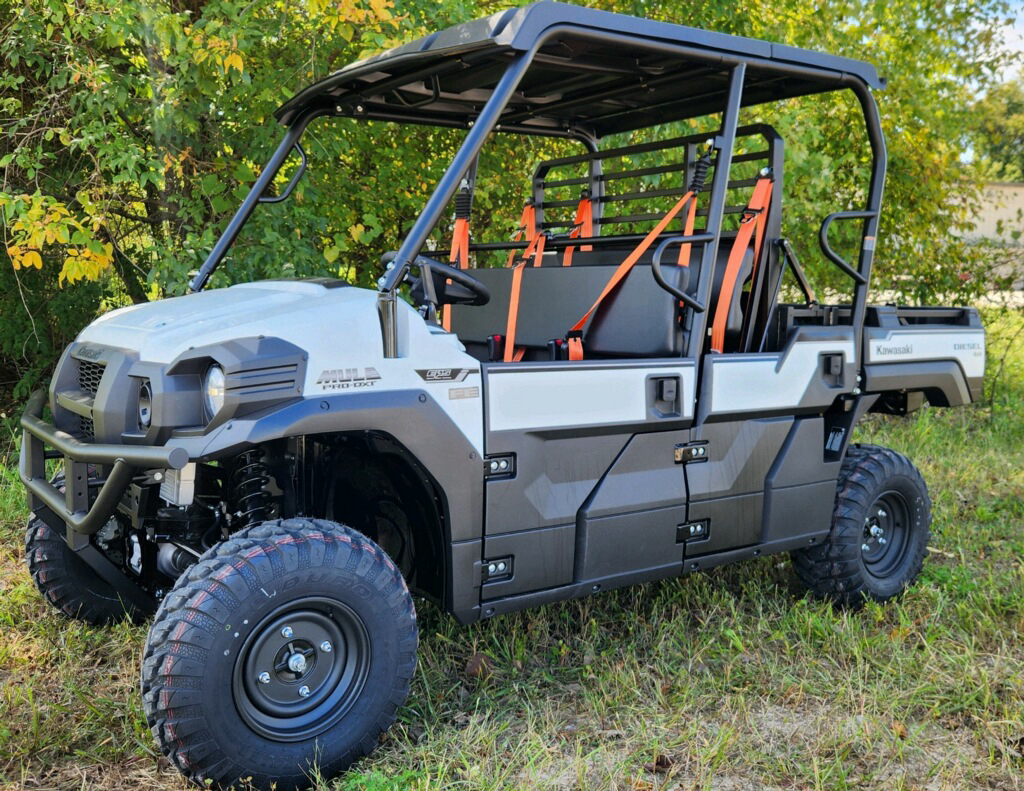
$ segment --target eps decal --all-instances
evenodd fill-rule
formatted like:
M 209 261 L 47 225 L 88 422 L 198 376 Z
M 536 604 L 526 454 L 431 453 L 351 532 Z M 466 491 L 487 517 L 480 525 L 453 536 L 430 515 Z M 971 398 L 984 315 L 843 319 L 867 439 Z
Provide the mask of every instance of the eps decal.
M 471 373 L 478 373 L 478 369 L 448 368 L 438 368 L 436 369 L 417 369 L 417 373 L 427 382 L 461 382 Z

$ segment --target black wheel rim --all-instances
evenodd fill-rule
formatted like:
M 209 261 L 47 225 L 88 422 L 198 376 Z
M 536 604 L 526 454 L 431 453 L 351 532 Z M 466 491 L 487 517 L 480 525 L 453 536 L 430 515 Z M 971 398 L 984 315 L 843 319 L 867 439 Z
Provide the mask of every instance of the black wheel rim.
M 297 741 L 311 738 L 336 724 L 358 698 L 365 684 L 370 660 L 370 640 L 362 619 L 344 603 L 328 597 L 310 597 L 281 605 L 262 619 L 246 638 L 236 659 L 233 677 L 233 689 L 236 706 L 246 723 L 256 732 L 275 741 Z
M 887 490 L 878 496 L 868 511 L 864 524 L 863 537 L 861 550 L 866 570 L 875 578 L 887 578 L 901 565 L 907 550 L 912 526 L 911 521 L 911 510 L 905 496 L 894 490 Z

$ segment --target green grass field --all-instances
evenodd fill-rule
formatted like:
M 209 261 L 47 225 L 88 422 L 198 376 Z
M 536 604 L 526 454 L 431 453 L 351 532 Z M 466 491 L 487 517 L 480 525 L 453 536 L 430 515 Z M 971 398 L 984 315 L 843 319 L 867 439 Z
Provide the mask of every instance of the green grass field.
M 801 596 L 786 556 L 777 556 L 511 616 L 463 629 L 425 603 L 420 606 L 420 668 L 401 718 L 376 753 L 329 787 L 346 791 L 414 788 L 503 789 L 1020 789 L 1024 787 L 1024 340 L 1019 318 L 991 317 L 990 377 L 1010 344 L 993 405 L 954 410 L 926 409 L 907 419 L 872 418 L 859 428 L 859 439 L 895 447 L 917 462 L 930 486 L 934 509 L 932 549 L 920 581 L 898 601 L 850 614 Z M 156 751 L 143 719 L 138 694 L 139 660 L 146 627 L 91 628 L 61 619 L 38 595 L 22 561 L 23 495 L 15 471 L 0 469 L 0 786 L 16 788 L 185 788 L 185 784 Z M 487 655 L 490 673 L 476 673 L 478 653 Z

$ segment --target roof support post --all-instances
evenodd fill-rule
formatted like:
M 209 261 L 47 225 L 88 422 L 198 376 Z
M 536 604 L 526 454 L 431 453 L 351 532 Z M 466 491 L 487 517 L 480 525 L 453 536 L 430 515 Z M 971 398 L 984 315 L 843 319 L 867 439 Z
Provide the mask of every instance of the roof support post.
M 737 126 L 740 111 L 746 67 L 746 63 L 740 62 L 732 67 L 727 102 L 722 117 L 721 133 L 715 139 L 718 155 L 715 161 L 706 228 L 713 236 L 713 241 L 703 245 L 702 257 L 696 301 L 708 307 L 713 277 L 713 269 L 717 258 L 720 240 Z M 688 342 L 687 356 L 697 358 L 703 346 L 711 310 L 698 313 L 690 311 L 693 323 Z
M 861 104 L 873 157 L 870 183 L 866 210 L 871 213 L 863 221 L 862 240 L 857 269 L 864 281 L 855 284 L 851 321 L 854 327 L 863 327 L 868 297 L 868 290 L 879 224 L 887 167 L 887 152 L 876 102 L 868 86 L 858 79 L 846 76 L 845 80 Z M 863 344 L 863 331 L 855 337 L 856 363 L 859 372 L 864 363 Z

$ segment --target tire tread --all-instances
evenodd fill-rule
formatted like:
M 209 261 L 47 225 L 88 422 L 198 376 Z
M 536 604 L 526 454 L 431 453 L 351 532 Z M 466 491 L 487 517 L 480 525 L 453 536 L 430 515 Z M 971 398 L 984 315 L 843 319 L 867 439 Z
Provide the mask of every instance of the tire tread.
M 193 650 L 205 648 L 198 641 L 211 637 L 223 626 L 209 611 L 214 602 L 224 607 L 224 599 L 239 600 L 225 580 L 230 576 L 243 579 L 251 592 L 259 591 L 259 572 L 252 560 L 263 554 L 274 571 L 295 567 L 308 568 L 318 554 L 315 542 L 323 544 L 321 563 L 333 563 L 341 544 L 350 545 L 349 564 L 377 570 L 375 576 L 359 575 L 380 591 L 390 591 L 386 599 L 399 623 L 410 624 L 399 633 L 399 656 L 410 658 L 397 674 L 384 711 L 374 727 L 346 755 L 331 764 L 339 772 L 372 749 L 381 734 L 392 725 L 406 697 L 414 670 L 418 637 L 413 603 L 400 572 L 387 554 L 373 542 L 345 526 L 319 519 L 295 518 L 263 523 L 246 529 L 214 547 L 181 576 L 156 613 L 144 651 L 141 688 L 147 722 L 162 751 L 180 771 L 197 784 L 227 785 L 247 775 L 247 770 L 220 750 L 201 715 L 198 678 L 185 669 L 193 662 L 199 673 L 203 664 Z M 268 786 L 271 778 L 252 778 L 256 787 Z M 229 566 L 240 573 L 233 575 L 226 571 Z
M 126 620 L 138 623 L 144 620 L 145 615 L 120 599 L 115 591 L 79 558 L 75 556 L 62 536 L 37 517 L 33 517 L 27 525 L 25 535 L 25 559 L 31 577 L 42 596 L 66 617 L 99 626 L 111 625 Z
M 869 586 L 864 574 L 861 551 L 863 516 L 872 505 L 874 493 L 888 480 L 899 475 L 909 478 L 924 496 L 926 514 L 930 514 L 930 503 L 925 482 L 916 468 L 907 457 L 889 448 L 866 444 L 852 444 L 848 450 L 839 474 L 831 531 L 821 544 L 800 549 L 790 554 L 799 582 L 815 596 L 847 606 L 860 606 L 868 599 L 883 601 L 890 597 L 877 595 Z M 903 572 L 904 587 L 915 579 L 921 571 L 928 544 L 930 518 L 926 517 L 922 539 L 915 544 L 908 565 Z

